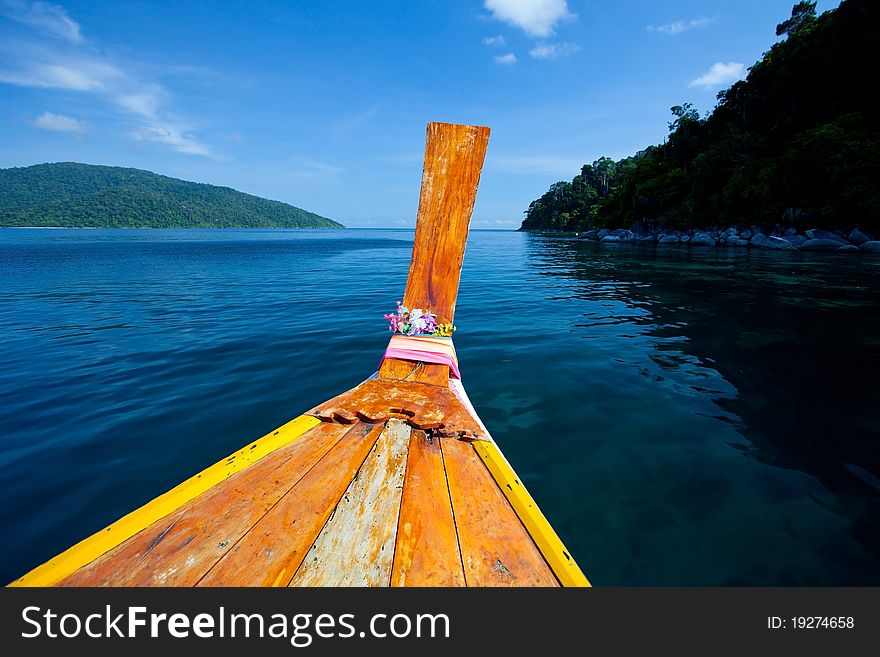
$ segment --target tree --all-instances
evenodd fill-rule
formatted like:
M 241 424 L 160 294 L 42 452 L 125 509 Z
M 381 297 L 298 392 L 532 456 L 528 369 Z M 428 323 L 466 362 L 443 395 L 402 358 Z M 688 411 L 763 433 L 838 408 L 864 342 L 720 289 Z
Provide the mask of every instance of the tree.
M 817 1 L 811 1 L 803 0 L 793 6 L 790 18 L 776 26 L 776 36 L 781 36 L 785 35 L 789 37 L 800 32 L 806 27 L 815 23 L 816 17 L 816 9 Z

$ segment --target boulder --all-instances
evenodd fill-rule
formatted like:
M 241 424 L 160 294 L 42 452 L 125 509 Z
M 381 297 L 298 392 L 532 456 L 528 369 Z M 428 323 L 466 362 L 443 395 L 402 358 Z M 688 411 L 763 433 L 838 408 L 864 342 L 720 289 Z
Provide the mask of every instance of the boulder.
M 745 240 L 749 240 L 752 236 L 753 235 L 752 231 L 748 228 L 744 228 L 743 230 L 739 232 L 739 237 Z
M 849 252 L 856 251 L 856 252 L 860 250 L 859 247 L 852 244 L 848 244 L 837 247 L 837 251 Z
M 841 241 L 823 238 L 814 238 L 807 240 L 800 246 L 801 250 L 812 251 L 829 251 L 836 250 L 844 244 Z
M 808 238 L 802 235 L 794 234 L 792 235 L 787 235 L 782 238 L 797 247 L 801 246 Z
M 593 240 L 595 241 L 599 239 L 598 234 L 598 229 L 592 229 L 582 233 L 577 237 L 580 239 L 589 240 Z
M 859 245 L 863 244 L 865 242 L 872 241 L 873 237 L 857 228 L 855 228 L 849 233 L 848 240 L 854 244 Z
M 737 231 L 735 227 L 731 227 L 721 232 L 718 238 L 723 238 L 725 239 L 737 235 Z
M 680 240 L 679 236 L 675 235 L 665 234 L 661 234 L 658 239 L 658 244 L 677 244 Z
M 597 233 L 597 239 L 601 239 L 610 234 L 611 231 L 607 229 L 603 228 L 604 229 L 599 229 Z
M 611 232 L 607 235 L 601 238 L 600 242 L 631 242 L 635 241 L 635 237 L 632 231 L 624 229 L 618 229 Z
M 691 241 L 691 236 L 690 236 L 686 234 L 681 236 L 680 241 L 682 243 L 687 243 Z
M 795 250 L 798 248 L 781 237 L 769 236 L 764 246 L 766 248 L 776 250 Z
M 847 241 L 842 237 L 832 232 L 819 229 L 811 229 L 804 232 L 809 240 L 833 240 L 843 244 Z
M 795 246 L 781 237 L 769 236 L 760 233 L 751 239 L 750 244 L 757 247 L 778 250 L 796 250 Z
M 727 240 L 727 244 L 737 247 L 743 247 L 748 246 L 749 242 L 748 240 L 737 237 L 732 237 Z
M 784 237 L 788 237 L 797 235 L 797 229 L 793 227 L 790 227 L 786 229 L 784 233 Z
M 880 253 L 880 241 L 869 241 L 861 243 L 860 247 L 861 250 L 868 251 L 876 252 Z
M 712 236 L 705 232 L 697 231 L 690 240 L 690 244 L 694 246 L 716 246 L 716 241 Z

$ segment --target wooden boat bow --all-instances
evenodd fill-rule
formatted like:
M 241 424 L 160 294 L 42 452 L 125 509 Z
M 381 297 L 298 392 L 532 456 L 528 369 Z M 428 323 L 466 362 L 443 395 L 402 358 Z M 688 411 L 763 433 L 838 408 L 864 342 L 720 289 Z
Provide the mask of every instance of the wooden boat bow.
M 589 586 L 587 580 L 479 419 L 462 385 L 445 364 L 389 356 L 374 376 L 248 445 L 16 580 L 14 586 L 255 586 Z M 433 311 L 440 322 L 453 322 L 467 234 L 489 136 L 489 128 L 438 123 L 428 124 L 426 154 L 413 250 L 403 305 Z

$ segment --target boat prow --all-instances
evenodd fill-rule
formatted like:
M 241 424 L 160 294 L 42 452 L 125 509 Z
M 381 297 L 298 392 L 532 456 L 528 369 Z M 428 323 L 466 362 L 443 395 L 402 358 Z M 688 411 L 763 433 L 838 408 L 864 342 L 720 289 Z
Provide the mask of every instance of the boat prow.
M 477 415 L 460 380 L 451 340 L 434 349 L 428 340 L 421 355 L 390 347 L 375 375 L 236 452 L 16 580 L 14 586 L 590 586 L 587 580 Z M 428 125 L 428 139 L 417 225 L 404 306 L 429 310 L 445 323 L 452 323 L 467 232 L 488 139 L 488 128 L 434 123 Z

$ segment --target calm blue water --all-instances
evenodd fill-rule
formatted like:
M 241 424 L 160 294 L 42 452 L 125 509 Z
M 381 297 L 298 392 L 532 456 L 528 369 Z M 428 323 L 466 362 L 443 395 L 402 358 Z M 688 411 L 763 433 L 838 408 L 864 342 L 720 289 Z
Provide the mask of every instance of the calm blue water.
M 587 574 L 597 585 L 880 585 L 880 258 L 713 249 L 636 249 L 505 232 L 473 232 L 469 241 L 458 304 L 456 340 L 466 387 L 481 416 Z M 413 234 L 403 231 L 6 230 L 0 230 L 0 465 L 0 579 L 7 582 L 265 432 L 357 383 L 374 370 L 388 336 L 382 314 L 392 310 L 404 287 Z

